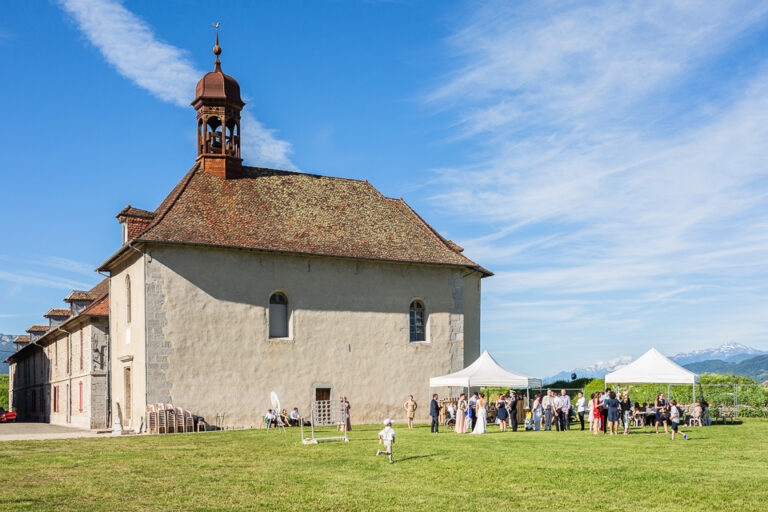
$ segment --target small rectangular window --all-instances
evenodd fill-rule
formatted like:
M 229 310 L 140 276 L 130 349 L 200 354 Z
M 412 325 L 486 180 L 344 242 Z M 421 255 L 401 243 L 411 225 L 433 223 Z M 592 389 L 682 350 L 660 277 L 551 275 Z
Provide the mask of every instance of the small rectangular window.
M 82 371 L 84 368 L 84 346 L 83 333 L 81 329 L 80 334 L 80 359 L 79 357 L 80 363 L 80 370 Z

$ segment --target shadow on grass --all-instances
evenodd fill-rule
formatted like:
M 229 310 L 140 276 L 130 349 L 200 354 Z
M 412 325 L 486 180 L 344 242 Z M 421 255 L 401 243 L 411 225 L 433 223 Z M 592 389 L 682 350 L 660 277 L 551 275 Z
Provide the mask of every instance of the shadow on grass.
M 426 455 L 417 455 L 403 458 L 395 459 L 395 463 L 424 458 L 428 458 L 433 457 L 438 454 L 428 454 Z

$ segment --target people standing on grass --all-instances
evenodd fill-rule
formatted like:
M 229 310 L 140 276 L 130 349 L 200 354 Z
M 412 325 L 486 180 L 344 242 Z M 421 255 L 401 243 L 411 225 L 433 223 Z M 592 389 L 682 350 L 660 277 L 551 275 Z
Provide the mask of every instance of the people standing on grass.
M 570 398 L 567 394 L 565 389 L 561 389 L 561 401 L 562 405 L 561 409 L 560 416 L 561 431 L 570 430 L 569 419 L 570 411 L 572 406 Z
M 680 415 L 679 410 L 677 407 L 677 403 L 674 399 L 670 403 L 671 405 L 669 415 L 669 420 L 672 432 L 670 440 L 674 441 L 675 437 L 678 432 L 678 428 L 680 421 Z M 687 440 L 687 434 L 683 434 L 684 439 Z
M 477 415 L 476 414 L 476 405 L 479 398 L 476 391 L 469 400 L 468 417 L 468 428 L 473 431 L 475 424 Z
M 539 431 L 541 426 L 542 417 L 543 417 L 542 401 L 542 397 L 539 392 L 535 397 L 532 408 L 533 426 L 534 431 Z
M 515 392 L 513 390 L 509 390 L 507 403 L 509 420 L 508 420 L 513 432 L 517 432 L 518 427 L 517 410 L 519 402 Z
M 350 403 L 347 399 L 347 397 L 342 397 L 343 407 L 345 416 L 345 420 L 344 427 L 345 431 L 351 431 L 351 424 L 350 407 L 351 409 Z
M 592 395 L 591 403 L 593 414 L 592 431 L 594 435 L 598 435 L 601 429 L 600 397 L 600 393 L 597 392 Z
M 542 405 L 544 413 L 545 425 L 544 431 L 549 431 L 551 430 L 555 404 L 554 403 L 554 398 L 551 389 L 547 389 L 546 394 L 542 400 Z
M 409 395 L 408 399 L 403 406 L 406 412 L 407 421 L 409 429 L 413 429 L 413 424 L 414 420 L 415 412 L 418 407 L 417 403 L 414 400 L 413 395 Z
M 431 433 L 439 433 L 439 412 L 441 408 L 437 400 L 439 394 L 434 394 L 430 404 L 431 428 Z
M 585 430 L 585 422 L 584 417 L 586 410 L 586 405 L 587 401 L 582 391 L 578 391 L 578 397 L 576 403 L 577 412 L 581 427 L 581 431 Z
M 617 400 L 614 392 L 611 392 L 606 400 L 604 400 L 604 405 L 607 409 L 607 420 L 608 434 L 613 435 L 618 434 L 619 408 L 619 400 Z
M 623 398 L 620 404 L 621 415 L 624 425 L 624 435 L 629 435 L 630 423 L 632 416 L 632 403 L 629 397 L 628 391 L 623 391 Z
M 611 388 L 607 388 L 605 392 L 600 394 L 600 399 L 601 405 L 600 409 L 601 421 L 601 428 L 603 433 L 606 434 L 607 422 L 607 407 L 604 401 L 610 398 Z
M 457 415 L 455 429 L 455 433 L 466 434 L 467 432 L 467 424 L 468 420 L 467 416 L 468 404 L 465 393 L 462 393 L 458 401 L 457 406 Z
M 659 393 L 655 401 L 654 405 L 656 413 L 656 418 L 655 430 L 658 435 L 659 431 L 659 423 L 663 423 L 665 435 L 668 433 L 668 412 L 667 410 L 668 404 L 664 397 L 664 393 Z
M 485 398 L 483 393 L 479 393 L 479 398 L 476 404 L 476 416 L 477 416 L 475 424 L 471 434 L 482 434 L 486 433 L 487 417 L 486 403 Z
M 499 423 L 500 432 L 506 432 L 506 428 L 507 420 L 509 414 L 506 407 L 507 403 L 505 399 L 503 394 L 500 393 L 496 402 L 495 401 L 495 406 L 497 410 L 497 415 L 496 417 Z

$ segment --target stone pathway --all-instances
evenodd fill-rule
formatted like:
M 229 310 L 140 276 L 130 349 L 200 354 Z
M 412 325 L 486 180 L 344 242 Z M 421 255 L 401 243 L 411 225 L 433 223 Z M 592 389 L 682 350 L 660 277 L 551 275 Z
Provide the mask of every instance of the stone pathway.
M 44 423 L 31 423 L 18 422 L 16 423 L 0 423 L 0 441 L 37 440 L 64 439 L 94 437 L 108 437 L 110 434 L 98 434 L 94 431 Z

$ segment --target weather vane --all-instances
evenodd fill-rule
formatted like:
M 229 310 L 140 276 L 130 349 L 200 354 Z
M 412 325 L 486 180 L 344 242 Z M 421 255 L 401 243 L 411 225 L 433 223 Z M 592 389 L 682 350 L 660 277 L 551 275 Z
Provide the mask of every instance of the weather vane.
M 213 49 L 213 51 L 216 56 L 216 64 L 219 65 L 219 56 L 221 53 L 221 48 L 219 45 L 219 33 L 218 33 L 220 25 L 220 22 L 215 22 L 217 23 L 212 23 L 212 25 L 216 30 L 216 40 L 215 45 Z

